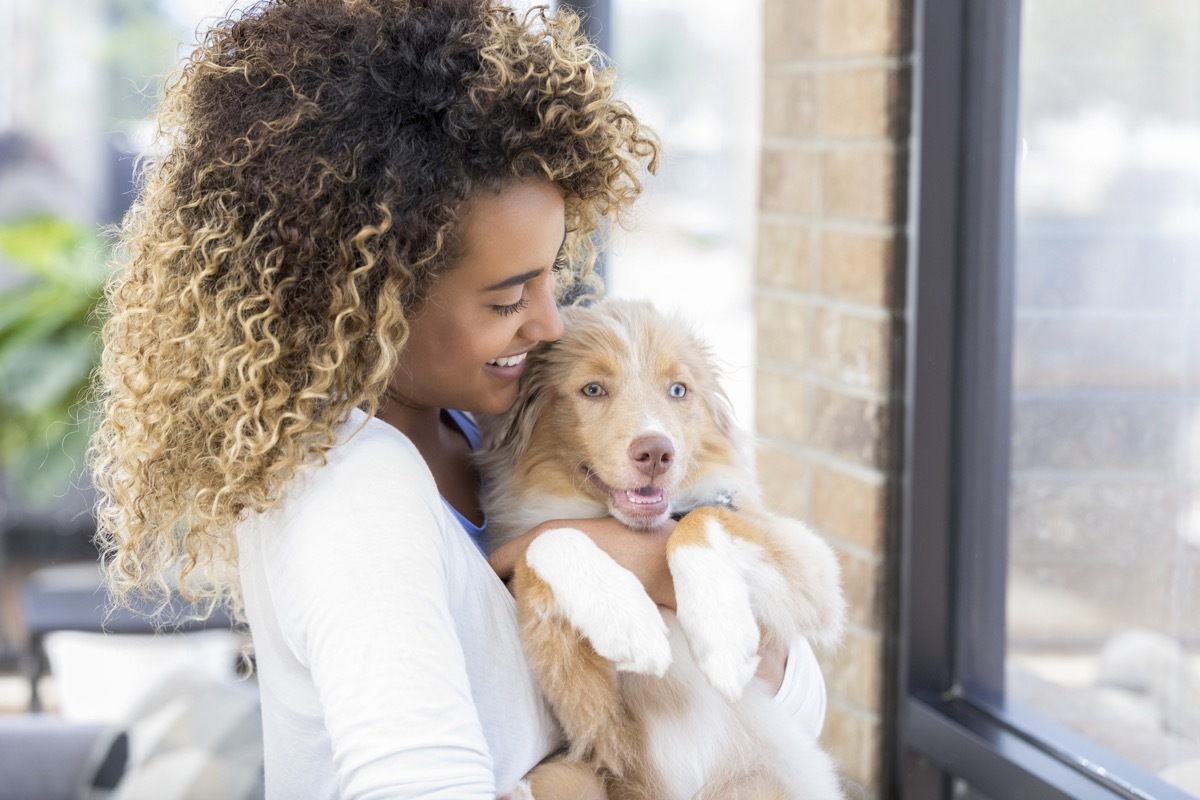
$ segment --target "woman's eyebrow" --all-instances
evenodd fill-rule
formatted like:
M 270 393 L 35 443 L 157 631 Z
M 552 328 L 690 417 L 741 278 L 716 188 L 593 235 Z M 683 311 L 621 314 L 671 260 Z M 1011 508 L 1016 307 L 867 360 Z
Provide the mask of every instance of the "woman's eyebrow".
M 545 270 L 545 268 L 532 270 L 521 274 L 512 276 L 484 289 L 487 292 L 495 291 L 520 285 L 541 275 Z
M 525 273 L 513 276 L 486 288 L 482 291 L 490 292 L 508 288 L 522 284 L 539 276 L 546 270 L 543 269 L 536 269 Z M 558 250 L 560 254 L 566 242 L 567 232 L 564 227 L 563 239 Z

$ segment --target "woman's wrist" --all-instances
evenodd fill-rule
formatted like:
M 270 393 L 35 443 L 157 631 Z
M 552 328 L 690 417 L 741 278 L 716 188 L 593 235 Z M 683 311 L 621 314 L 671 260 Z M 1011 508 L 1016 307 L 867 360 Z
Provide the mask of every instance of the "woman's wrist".
M 755 676 L 766 684 L 772 695 L 777 695 L 782 685 L 787 669 L 789 649 L 775 642 L 771 643 L 763 643 L 758 652 L 760 660 Z

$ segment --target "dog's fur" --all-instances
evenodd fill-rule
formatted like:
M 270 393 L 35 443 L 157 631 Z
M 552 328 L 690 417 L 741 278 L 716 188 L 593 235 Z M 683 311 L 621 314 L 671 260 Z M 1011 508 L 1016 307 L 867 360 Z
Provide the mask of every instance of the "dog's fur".
M 823 800 L 842 797 L 831 761 L 793 721 L 781 720 L 765 685 L 753 680 L 761 642 L 785 647 L 798 635 L 828 646 L 839 639 L 845 608 L 832 549 L 801 523 L 772 514 L 761 503 L 743 436 L 737 431 L 711 355 L 689 326 L 642 303 L 606 301 L 589 308 L 566 309 L 564 338 L 531 354 L 516 403 L 506 415 L 482 420 L 486 444 L 480 460 L 492 548 L 546 520 L 614 516 L 634 528 L 649 529 L 690 508 L 671 534 L 667 549 L 678 611 L 656 608 L 635 578 L 575 529 L 552 529 L 535 540 L 518 564 L 513 581 L 525 644 L 532 667 L 569 740 L 569 752 L 533 770 L 528 786 L 535 800 L 610 798 L 614 800 L 726 799 Z M 733 508 L 709 505 L 719 496 L 731 497 Z

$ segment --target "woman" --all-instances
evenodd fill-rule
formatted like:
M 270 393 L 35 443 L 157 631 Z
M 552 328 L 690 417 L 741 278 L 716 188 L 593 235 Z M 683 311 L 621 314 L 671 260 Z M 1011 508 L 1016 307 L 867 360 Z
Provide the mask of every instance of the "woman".
M 268 795 L 275 797 L 496 797 L 561 743 L 520 651 L 513 604 L 501 581 L 537 529 L 486 561 L 472 539 L 483 526 L 470 456 L 478 434 L 466 412 L 499 413 L 513 401 L 524 352 L 562 333 L 555 298 L 587 281 L 602 218 L 623 213 L 640 192 L 639 169 L 657 162 L 655 140 L 612 94 L 613 73 L 594 69 L 597 56 L 571 15 L 521 14 L 480 0 L 275 0 L 215 26 L 169 86 L 159 120 L 167 141 L 123 227 L 124 270 L 111 289 L 102 371 L 106 413 L 93 449 L 101 499 L 99 538 L 114 589 L 164 597 L 171 588 L 244 612 L 253 638 L 262 689 Z M 660 534 L 635 534 L 609 519 L 576 523 L 640 577 L 656 601 L 674 602 Z M 824 689 L 808 649 L 766 654 L 761 672 L 805 724 L 821 724 Z

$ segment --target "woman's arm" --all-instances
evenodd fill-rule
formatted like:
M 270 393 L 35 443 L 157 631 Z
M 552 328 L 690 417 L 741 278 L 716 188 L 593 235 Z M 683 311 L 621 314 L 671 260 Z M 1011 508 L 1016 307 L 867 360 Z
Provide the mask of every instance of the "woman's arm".
M 284 636 L 297 659 L 307 667 L 320 700 L 320 715 L 329 739 L 342 797 L 432 798 L 490 800 L 495 797 L 492 759 L 473 698 L 457 624 L 451 609 L 447 550 L 441 525 L 445 519 L 431 478 L 421 472 L 417 454 L 364 436 L 351 441 L 335 460 L 311 476 L 302 504 L 286 530 L 275 531 L 278 556 L 269 577 Z
M 510 578 L 519 559 L 531 542 L 545 531 L 560 528 L 573 528 L 582 531 L 619 564 L 634 574 L 642 583 L 651 599 L 658 605 L 675 609 L 674 586 L 666 560 L 666 543 L 676 524 L 671 520 L 650 531 L 632 530 L 610 516 L 598 519 L 556 520 L 543 523 L 500 546 L 489 557 L 489 562 L 495 572 L 505 581 Z

